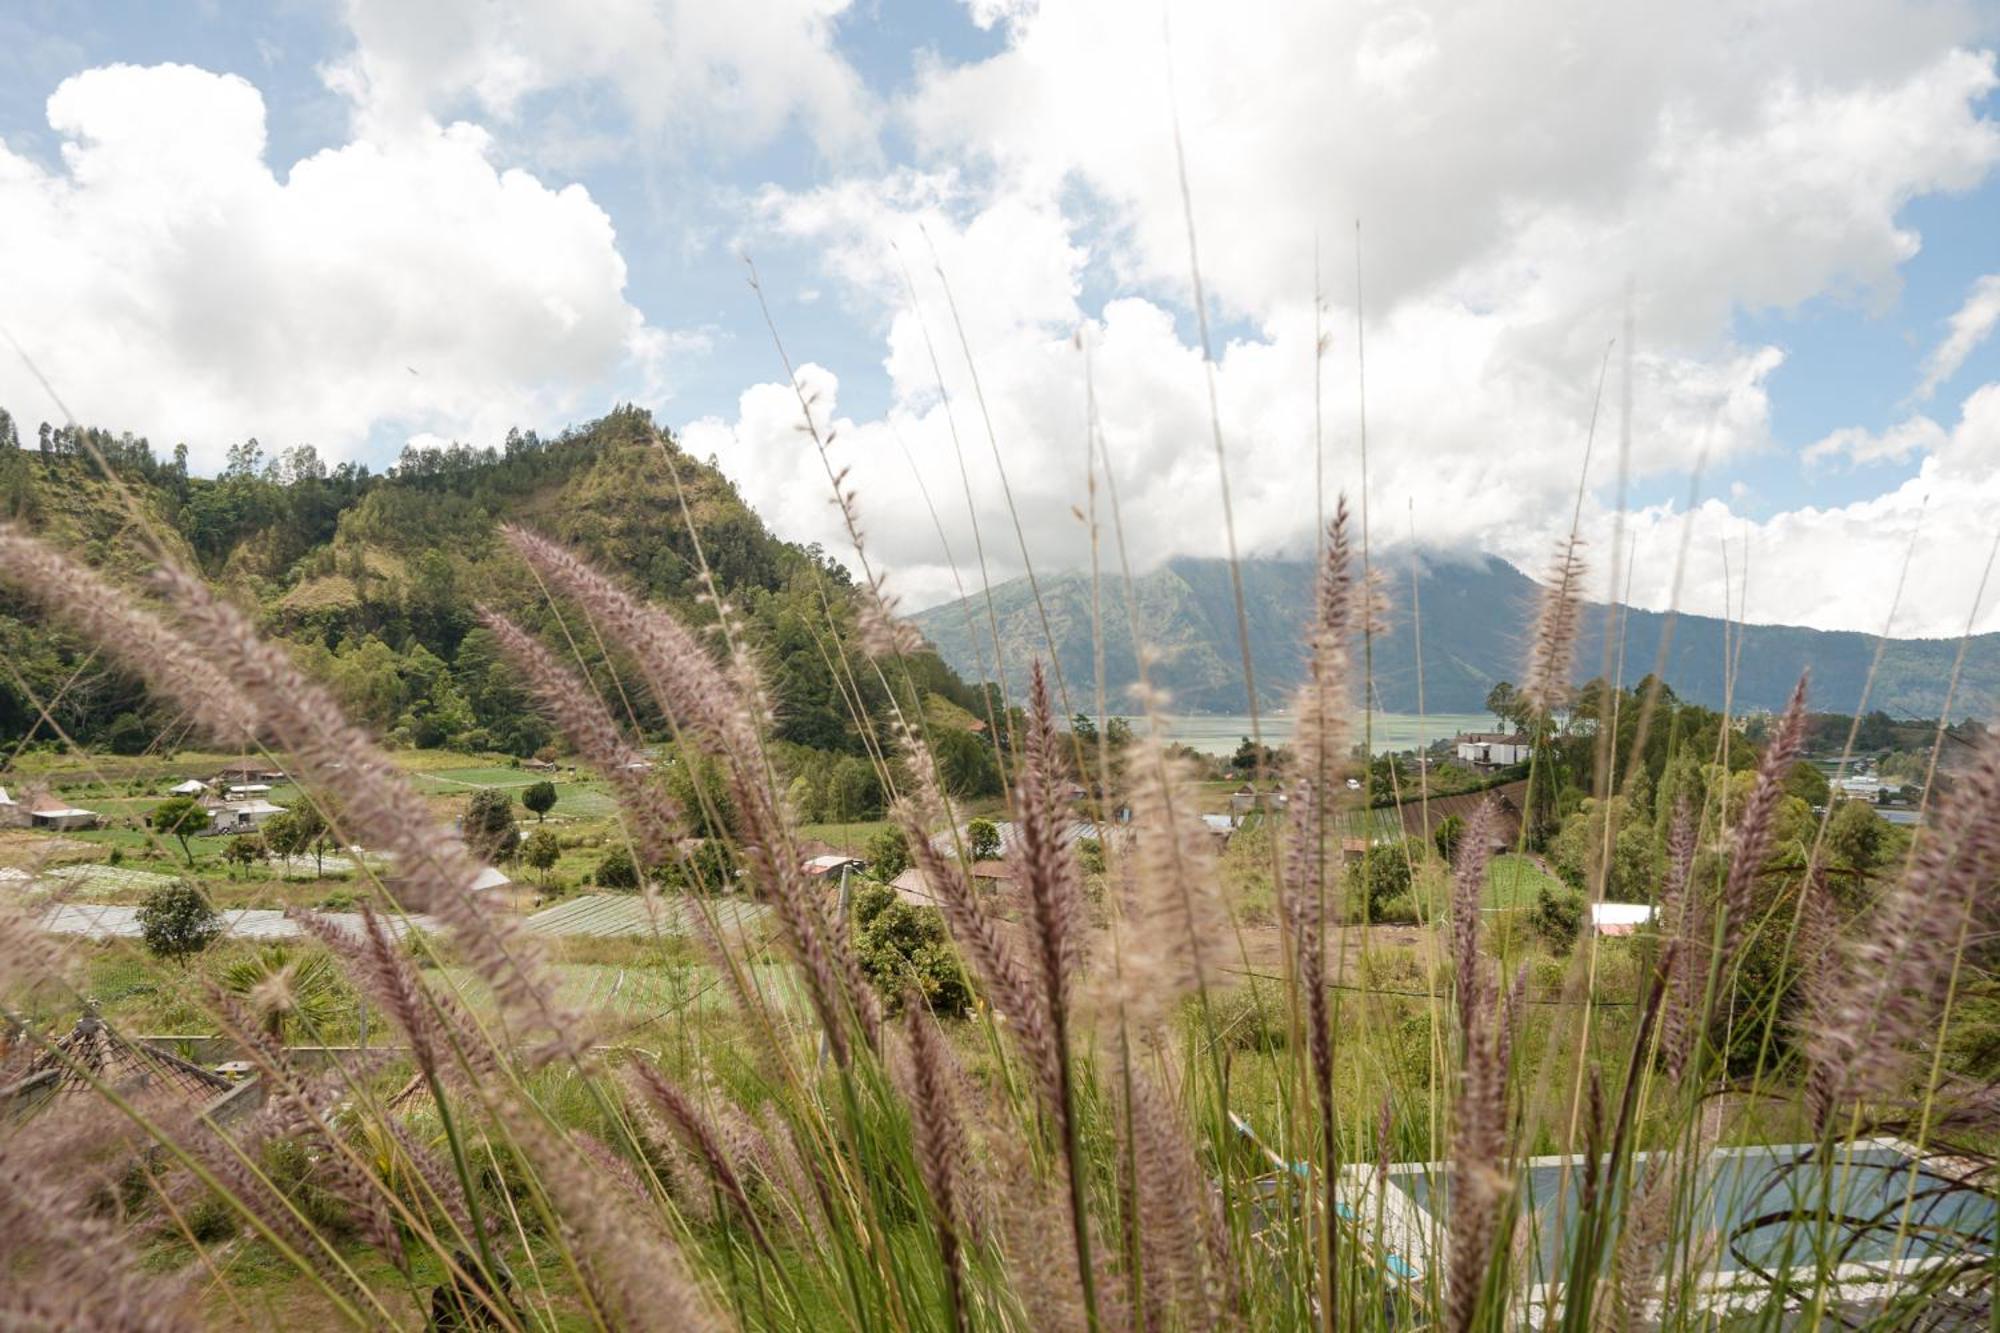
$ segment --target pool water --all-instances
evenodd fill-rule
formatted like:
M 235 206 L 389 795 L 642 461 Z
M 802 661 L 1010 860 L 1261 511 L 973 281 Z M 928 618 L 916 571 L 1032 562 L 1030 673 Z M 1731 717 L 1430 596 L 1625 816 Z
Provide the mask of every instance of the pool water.
M 1861 1144 L 1820 1162 L 1810 1147 L 1780 1146 L 1716 1151 L 1703 1167 L 1691 1205 L 1707 1215 L 1705 1268 L 1722 1272 L 1757 1272 L 1993 1253 L 1998 1208 L 1992 1196 L 1954 1185 L 1949 1169 L 1933 1162 L 1912 1173 L 1913 1159 L 1899 1147 Z M 1557 1268 L 1576 1223 L 1579 1182 L 1576 1167 L 1537 1162 L 1524 1171 L 1524 1214 L 1532 1213 L 1538 1280 L 1544 1283 L 1566 1275 Z M 1436 1168 L 1395 1173 L 1391 1178 L 1418 1206 L 1441 1222 L 1448 1217 L 1448 1171 Z

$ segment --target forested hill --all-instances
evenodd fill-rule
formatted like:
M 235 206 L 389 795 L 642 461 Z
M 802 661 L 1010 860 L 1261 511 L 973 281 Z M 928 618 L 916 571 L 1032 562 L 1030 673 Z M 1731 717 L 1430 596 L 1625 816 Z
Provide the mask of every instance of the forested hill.
M 719 471 L 686 455 L 638 409 L 624 409 L 553 439 L 512 432 L 501 449 L 413 449 L 381 476 L 347 463 L 330 468 L 307 446 L 267 457 L 254 440 L 232 450 L 227 469 L 214 480 L 189 476 L 183 452 L 161 459 L 142 439 L 44 429 L 23 440 L 0 412 L 0 515 L 43 533 L 119 576 L 134 576 L 148 563 L 121 502 L 85 445 L 94 446 L 171 549 L 249 606 L 338 692 L 352 714 L 401 743 L 530 754 L 550 739 L 474 611 L 489 603 L 565 644 L 552 612 L 497 533 L 501 522 L 518 521 L 566 543 L 699 623 L 714 620 L 703 602 L 683 502 L 723 593 L 748 620 L 780 711 L 780 739 L 865 766 L 866 749 L 833 671 L 852 621 L 848 573 L 819 552 L 775 539 Z M 55 632 L 0 590 L 0 651 L 73 739 L 139 749 L 172 732 L 173 716 L 146 699 L 136 683 L 98 669 L 81 643 Z M 925 704 L 967 721 L 986 704 L 934 656 L 910 664 Z M 0 680 L 0 739 L 9 749 L 37 724 L 36 708 L 10 674 Z M 875 685 L 864 677 L 857 686 L 876 705 Z M 572 623 L 587 656 L 593 638 Z
M 1417 710 L 1416 631 L 1421 628 L 1424 708 L 1434 712 L 1479 712 L 1493 683 L 1521 678 L 1539 586 L 1501 559 L 1420 559 L 1413 591 L 1408 553 L 1392 553 L 1377 562 L 1390 575 L 1390 630 L 1374 644 L 1374 680 L 1379 706 L 1392 712 Z M 1165 656 L 1154 676 L 1183 712 L 1241 713 L 1247 704 L 1229 568 L 1223 560 L 1176 559 L 1135 581 L 1141 631 Z M 1737 709 L 1781 708 L 1801 669 L 1812 668 L 1814 708 L 1838 712 L 1854 710 L 1875 651 L 1874 636 L 1755 624 L 1743 632 L 1735 694 Z M 1308 562 L 1260 559 L 1241 562 L 1254 670 L 1266 706 L 1282 706 L 1303 675 L 1301 628 L 1311 608 L 1314 571 Z M 1624 680 L 1635 681 L 1654 669 L 1662 638 L 1671 633 L 1663 674 L 1682 698 L 1717 708 L 1724 702 L 1726 624 L 1720 619 L 1632 610 L 1623 615 Z M 1900 640 L 1887 645 L 1869 704 L 1894 716 L 1934 717 L 1941 705 L 1958 645 L 1956 640 Z M 1065 679 L 1084 684 L 1093 679 L 1090 587 L 1084 575 L 1060 575 L 1040 580 L 1042 596 Z M 984 598 L 974 593 L 969 609 L 958 601 L 926 610 L 915 621 L 948 662 L 966 674 L 992 674 L 993 651 Z M 1010 686 L 1018 688 L 1030 656 L 1046 654 L 1040 617 L 1025 579 L 992 590 Z M 1991 718 L 2000 694 L 2000 633 L 1973 640 L 1952 713 Z M 1123 589 L 1107 580 L 1103 592 L 1107 678 L 1119 707 L 1136 668 Z M 1603 607 L 1588 611 L 1576 671 L 1579 682 L 1603 670 Z

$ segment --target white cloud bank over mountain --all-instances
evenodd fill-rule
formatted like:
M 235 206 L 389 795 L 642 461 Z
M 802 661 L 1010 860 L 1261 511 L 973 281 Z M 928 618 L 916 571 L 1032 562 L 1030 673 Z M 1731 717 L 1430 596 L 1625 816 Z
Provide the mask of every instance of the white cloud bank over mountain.
M 680 147 L 754 148 L 800 132 L 824 167 L 815 187 L 757 193 L 742 241 L 807 253 L 866 340 L 882 332 L 889 410 L 838 424 L 837 461 L 852 465 L 878 557 L 913 604 L 953 591 L 918 473 L 968 574 L 974 547 L 951 429 L 955 423 L 993 576 L 1022 567 L 979 404 L 984 401 L 1030 552 L 1049 568 L 1087 558 L 1086 364 L 1134 561 L 1226 550 L 1173 129 L 1180 126 L 1206 291 L 1217 317 L 1215 379 L 1239 550 L 1297 550 L 1309 543 L 1321 457 L 1327 490 L 1361 494 L 1353 222 L 1362 218 L 1371 521 L 1378 535 L 1482 546 L 1537 569 L 1569 520 L 1606 346 L 1632 323 L 1630 479 L 1656 495 L 1772 448 L 1769 385 L 1783 352 L 1737 334 L 1736 314 L 1828 298 L 1887 306 L 1920 239 L 1902 219 L 1912 199 L 1978 187 L 2000 158 L 1981 11 L 1964 3 L 1798 0 L 1749 8 L 1723 0 L 1641 9 L 1535 0 L 1344 5 L 1172 6 L 1169 41 L 1154 0 L 977 0 L 972 13 L 1005 47 L 971 62 L 920 53 L 914 85 L 895 99 L 869 88 L 841 47 L 845 0 L 748 7 L 645 0 L 573 8 L 538 0 L 347 1 L 353 45 L 322 68 L 352 109 L 351 141 L 289 165 L 267 161 L 262 98 L 243 80 L 184 67 L 94 69 L 65 82 L 48 104 L 60 165 L 0 149 L 0 278 L 9 327 L 83 419 L 196 443 L 199 463 L 245 435 L 350 454 L 383 432 L 494 439 L 507 425 L 595 412 L 617 393 L 657 400 L 677 339 L 638 310 L 610 217 L 589 194 L 508 168 L 553 93 L 617 103 L 621 149 L 671 180 Z M 1918 468 L 1855 505 L 1746 510 L 1740 497 L 1637 512 L 1634 600 L 1665 606 L 1688 531 L 1688 608 L 1721 612 L 1720 550 L 1748 548 L 1750 616 L 1865 629 L 1882 623 L 1913 530 L 1920 564 L 1896 621 L 1904 632 L 1955 633 L 1971 604 L 1999 474 L 1992 387 L 1886 432 L 1841 431 L 1812 447 L 1812 460 Z M 788 385 L 748 385 L 735 416 L 691 423 L 686 442 L 719 458 L 783 534 L 841 549 L 838 523 Z M 1611 549 L 1626 350 L 1613 352 L 1583 517 L 1601 558 Z M 1913 389 L 1919 398 L 1955 373 L 1993 325 L 1979 287 Z M 0 402 L 40 400 L 23 367 L 0 357 Z M 831 418 L 840 386 L 807 364 Z M 934 244 L 956 297 L 956 321 L 929 255 Z
M 895 113 L 924 147 L 918 163 L 804 192 L 767 191 L 753 241 L 819 247 L 857 309 L 885 319 L 894 404 L 882 419 L 840 422 L 837 451 L 861 488 L 875 550 L 913 602 L 948 596 L 953 584 L 903 451 L 914 456 L 966 566 L 972 546 L 947 419 L 917 316 L 936 340 L 993 572 L 1017 573 L 1022 561 L 928 243 L 953 286 L 1033 560 L 1045 566 L 1081 564 L 1088 536 L 1071 511 L 1086 498 L 1085 360 L 1070 335 L 1086 328 L 1097 406 L 1135 561 L 1227 550 L 1200 354 L 1187 310 L 1189 257 L 1172 132 L 1177 104 L 1206 290 L 1231 333 L 1215 354 L 1239 550 L 1300 549 L 1314 522 L 1315 249 L 1330 350 L 1320 369 L 1326 486 L 1360 493 L 1352 222 L 1360 217 L 1367 310 L 1368 489 L 1377 533 L 1445 542 L 1475 542 L 1537 570 L 1568 521 L 1604 351 L 1629 314 L 1635 327 L 1631 478 L 1656 482 L 1772 449 L 1767 384 L 1782 352 L 1731 335 L 1737 310 L 1790 307 L 1822 294 L 1885 304 L 1921 240 L 1897 219 L 1912 198 L 1977 186 L 2000 157 L 2000 132 L 1980 110 L 1996 79 L 1965 10 L 1851 2 L 1836 7 L 1699 5 L 1652 11 L 1556 4 L 1277 6 L 1250 23 L 1224 6 L 1174 6 L 1171 76 L 1156 5 L 1002 7 L 980 16 L 1009 25 L 1006 51 L 976 64 L 934 67 Z M 1906 590 L 1896 625 L 1906 633 L 1962 629 L 1990 525 L 1979 399 L 1957 429 L 1897 438 L 1876 456 L 1925 455 L 1922 475 L 1862 504 L 1749 517 L 1709 500 L 1696 511 L 1682 605 L 1722 612 L 1721 541 L 1750 546 L 1750 615 L 1835 627 L 1879 627 L 1922 503 L 1924 577 Z M 749 389 L 738 417 L 690 426 L 690 444 L 717 453 L 782 529 L 840 545 L 826 490 L 787 394 Z M 1596 551 L 1609 557 L 1623 353 L 1614 356 L 1584 514 Z M 1660 607 L 1672 596 L 1682 514 L 1640 513 L 1634 600 Z

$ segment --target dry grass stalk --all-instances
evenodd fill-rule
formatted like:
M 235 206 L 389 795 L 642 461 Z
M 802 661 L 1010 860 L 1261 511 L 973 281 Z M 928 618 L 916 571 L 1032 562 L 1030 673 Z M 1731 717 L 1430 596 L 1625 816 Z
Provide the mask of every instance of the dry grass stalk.
M 1886 1100 L 1900 1093 L 1909 1074 L 1911 1050 L 1933 1043 L 1966 939 L 1992 930 L 1996 912 L 1991 888 L 2000 878 L 2000 742 L 1989 737 L 1949 792 L 1942 797 L 1907 872 L 1878 905 L 1872 928 L 1840 958 L 1832 981 L 1818 992 L 1822 1007 L 1811 1015 L 1806 1046 L 1818 1098 L 1827 1112 L 1857 1100 Z
M 760 1248 L 774 1254 L 750 1195 L 736 1165 L 735 1156 L 725 1148 L 723 1133 L 701 1111 L 688 1096 L 651 1064 L 640 1060 L 631 1067 L 630 1077 L 636 1089 L 651 1103 L 683 1145 L 703 1165 L 714 1188 L 739 1216 Z
M 1670 826 L 1665 880 L 1660 893 L 1661 920 L 1665 935 L 1675 943 L 1662 1022 L 1661 1049 L 1668 1078 L 1678 1083 L 1688 1065 L 1697 1028 L 1696 1008 L 1702 1002 L 1698 991 L 1706 971 L 1696 972 L 1694 956 L 1706 957 L 1708 940 L 1698 896 L 1690 890 L 1696 839 L 1695 819 L 1685 794 L 1678 799 Z
M 1150 1326 L 1177 1325 L 1194 1329 L 1235 1326 L 1239 1283 L 1215 1191 L 1202 1169 L 1175 1105 L 1153 1081 L 1137 1071 L 1133 1072 L 1130 1118 L 1138 1223 Z
M 629 651 L 656 701 L 683 732 L 718 754 L 737 747 L 750 754 L 758 747 L 752 723 L 742 701 L 722 677 L 716 663 L 697 637 L 672 616 L 640 601 L 591 566 L 550 540 L 510 524 L 501 531 L 512 547 L 543 579 L 581 604 L 606 634 Z
M 494 1109 L 513 1144 L 531 1161 L 552 1205 L 589 1262 L 583 1266 L 592 1296 L 614 1328 L 668 1328 L 696 1333 L 717 1333 L 724 1326 L 705 1291 L 689 1271 L 677 1246 L 663 1232 L 654 1213 L 634 1207 L 629 1194 L 595 1169 L 581 1151 L 520 1098 L 502 1096 Z
M 1732 968 L 1755 909 L 1755 887 L 1771 849 L 1775 834 L 1777 809 L 1785 794 L 1785 779 L 1797 757 L 1805 736 L 1806 677 L 1802 675 L 1775 727 L 1758 766 L 1755 782 L 1738 826 L 1730 866 L 1722 892 L 1721 909 L 1724 914 L 1720 964 Z
M 790 823 L 764 759 L 759 723 L 769 711 L 742 633 L 730 634 L 731 659 L 720 666 L 688 629 L 667 613 L 638 601 L 610 579 L 550 541 L 514 526 L 502 530 L 512 546 L 548 583 L 579 601 L 610 639 L 630 654 L 663 712 L 677 723 L 682 737 L 721 761 L 739 822 L 739 861 L 754 892 L 774 909 L 789 951 L 805 972 L 808 993 L 834 1059 L 844 1066 L 850 1061 L 853 1047 L 851 1028 L 858 1023 L 863 1041 L 873 1046 L 879 1038 L 880 1006 L 844 939 L 842 924 L 831 919 L 819 889 L 805 876 Z M 729 607 L 710 593 L 718 615 L 729 621 Z
M 1472 1328 L 1492 1258 L 1502 1207 L 1512 1185 L 1507 1163 L 1506 1089 L 1517 998 L 1501 1009 L 1496 982 L 1478 951 L 1478 901 L 1483 889 L 1490 838 L 1469 828 L 1460 848 L 1453 898 L 1453 947 L 1460 1030 L 1461 1068 L 1451 1144 L 1450 1250 L 1447 1262 L 1445 1327 L 1456 1333 Z M 1475 828 L 1490 818 L 1483 804 L 1473 820 Z M 1525 986 L 1525 964 L 1515 984 Z
M 54 1151 L 46 1136 L 18 1134 L 0 1138 L 0 1235 L 6 1236 L 7 1263 L 0 1267 L 0 1328 L 33 1330 L 114 1329 L 162 1333 L 198 1327 L 188 1305 L 186 1280 L 144 1274 L 116 1218 L 93 1206 L 89 1190 L 98 1182 L 94 1173 L 76 1171 L 74 1154 Z M 102 1128 L 102 1121 L 90 1116 L 92 1128 Z
M 909 1090 L 915 1155 L 931 1207 L 955 1327 L 967 1327 L 962 1249 L 971 1211 L 960 1182 L 969 1176 L 970 1153 L 955 1097 L 955 1063 L 935 1021 L 914 996 L 906 1004 L 906 1029 L 910 1045 Z
M 1039 1011 L 1047 1016 L 1056 1060 L 1040 1067 L 1045 1097 L 1059 1127 L 1067 1122 L 1069 1094 L 1061 1064 L 1067 1053 L 1070 986 L 1082 960 L 1082 907 L 1078 872 L 1072 851 L 1061 839 L 1062 786 L 1066 772 L 1063 735 L 1056 724 L 1049 688 L 1039 661 L 1032 666 L 1024 761 L 1017 789 L 1016 825 L 1020 835 L 1010 854 L 1017 881 L 1024 887 L 1024 927 L 1028 942 L 1028 973 Z
M 1121 933 L 1120 976 L 1127 1012 L 1143 1024 L 1156 1024 L 1170 1017 L 1183 996 L 1208 992 L 1222 977 L 1231 935 L 1210 833 L 1198 812 L 1186 762 L 1171 756 L 1158 741 L 1135 741 L 1128 758 L 1134 854 L 1120 865 L 1119 881 L 1126 929 Z
M 1546 716 L 1566 707 L 1571 694 L 1570 683 L 1580 625 L 1585 566 L 1580 535 L 1573 532 L 1559 548 L 1550 573 L 1544 578 L 1530 644 L 1530 654 L 1520 694 L 1538 714 Z

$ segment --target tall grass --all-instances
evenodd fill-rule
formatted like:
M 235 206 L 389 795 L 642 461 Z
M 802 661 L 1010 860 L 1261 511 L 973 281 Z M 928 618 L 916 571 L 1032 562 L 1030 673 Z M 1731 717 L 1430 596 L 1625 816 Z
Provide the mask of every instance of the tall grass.
M 360 936 L 301 917 L 395 1039 L 369 1054 L 308 1067 L 239 996 L 211 987 L 201 1008 L 259 1071 L 262 1106 L 226 1122 L 69 1061 L 86 1091 L 0 1108 L 0 1326 L 182 1328 L 212 1317 L 276 1323 L 254 1288 L 281 1280 L 291 1323 L 518 1328 L 999 1329 L 1709 1327 L 1724 1309 L 1745 1327 L 1985 1321 L 1994 1277 L 1993 1090 L 1943 1062 L 1969 983 L 1989 968 L 2000 909 L 2000 745 L 1935 802 L 1908 864 L 1836 913 L 1817 856 L 1777 856 L 1774 819 L 1806 707 L 1802 681 L 1740 806 L 1714 793 L 1666 819 L 1661 929 L 1616 960 L 1593 938 L 1559 962 L 1495 938 L 1483 914 L 1492 815 L 1474 819 L 1415 978 L 1355 987 L 1343 967 L 1354 942 L 1368 975 L 1388 966 L 1349 899 L 1335 810 L 1351 760 L 1343 729 L 1367 682 L 1351 665 L 1380 593 L 1355 572 L 1344 500 L 1328 527 L 1286 806 L 1270 845 L 1282 919 L 1280 975 L 1243 984 L 1250 952 L 1181 774 L 1157 745 L 1091 757 L 1060 724 L 1059 689 L 1036 668 L 1008 780 L 1021 907 L 1010 917 L 972 879 L 901 662 L 910 645 L 878 575 L 861 586 L 854 634 L 831 600 L 825 630 L 849 678 L 878 681 L 890 715 L 864 720 L 918 869 L 935 894 L 978 1002 L 970 1019 L 945 1021 L 869 976 L 839 902 L 803 871 L 756 648 L 711 582 L 712 628 L 687 626 L 544 536 L 510 529 L 510 545 L 570 621 L 582 616 L 668 720 L 681 760 L 715 765 L 734 812 L 734 855 L 797 984 L 771 989 L 759 943 L 723 932 L 705 901 L 689 914 L 730 1010 L 691 1010 L 658 1046 L 564 1008 L 542 946 L 470 892 L 477 864 L 451 831 L 420 826 L 403 772 L 231 604 L 164 558 L 150 594 L 135 598 L 24 533 L 0 529 L 0 578 L 132 670 L 209 734 L 270 745 L 347 841 L 396 853 L 396 892 L 375 882 Z M 628 762 L 643 740 L 561 651 L 492 613 L 486 620 L 576 754 L 604 769 L 641 862 L 674 856 L 689 815 Z M 0 902 L 0 999 L 21 1012 L 82 1006 L 72 962 L 14 905 Z M 1561 552 L 1527 676 L 1548 728 L 1558 727 L 1574 654 L 1581 566 L 1573 540 Z M 1063 827 L 1071 780 L 1134 812 L 1131 834 L 1105 829 L 1108 893 L 1094 903 Z M 1755 1162 L 1757 1207 L 1719 1215 L 1712 1191 L 1727 1162 Z M 65 1057 L 46 1024 L 14 1043 L 4 1077 Z M 382 917 L 420 907 L 446 924 L 446 941 L 396 942 Z M 859 546 L 855 501 L 830 461 L 827 473 Z M 1885 1170 L 1874 1140 L 1887 1134 L 1906 1145 Z M 291 1023 L 311 1041 L 315 1010 L 297 1005 Z

